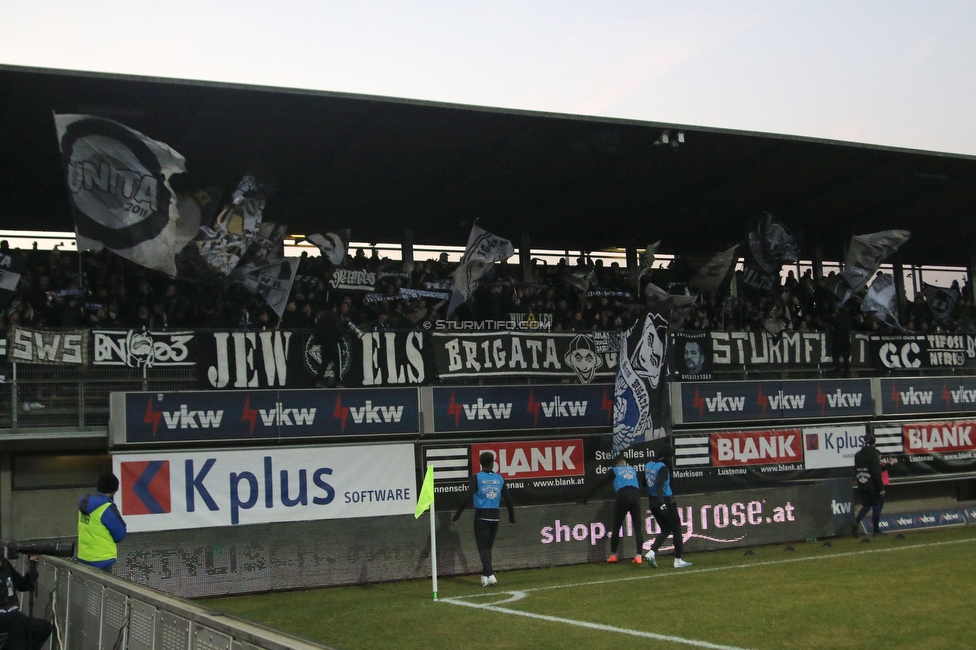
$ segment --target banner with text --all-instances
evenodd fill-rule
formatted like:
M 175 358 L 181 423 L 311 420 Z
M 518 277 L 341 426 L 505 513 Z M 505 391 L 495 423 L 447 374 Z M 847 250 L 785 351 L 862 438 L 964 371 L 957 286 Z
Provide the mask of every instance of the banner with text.
M 196 364 L 194 332 L 190 331 L 170 332 L 156 332 L 131 330 L 96 330 L 92 332 L 93 340 L 92 361 L 93 365 L 118 366 L 133 368 L 169 366 L 192 366 Z
M 870 347 L 874 366 L 880 370 L 908 370 L 938 368 L 976 368 L 976 335 L 970 334 L 905 334 L 899 335 L 870 336 Z
M 895 415 L 976 412 L 976 377 L 953 377 L 880 379 L 881 412 L 885 415 Z
M 842 419 L 846 417 L 864 417 L 873 415 L 874 407 L 869 379 L 838 379 L 834 380 L 786 380 L 719 382 L 687 382 L 679 384 L 673 392 L 680 400 L 682 408 L 673 410 L 676 424 L 684 423 L 790 419 Z
M 90 334 L 88 330 L 60 330 L 56 331 L 44 330 L 36 330 L 18 327 L 13 327 L 8 332 L 8 361 L 17 363 L 80 366 L 89 365 L 88 347 Z
M 530 429 L 565 429 L 610 427 L 613 405 L 613 385 L 582 385 L 564 384 L 553 386 L 460 387 L 433 387 L 434 428 L 436 432 L 525 430 Z
M 251 441 L 345 436 L 419 433 L 419 396 L 416 388 L 392 388 L 384 389 L 294 390 L 268 390 L 209 392 L 149 393 L 112 393 L 111 400 L 113 417 L 110 422 L 111 436 L 115 444 L 174 443 L 239 440 Z M 124 431 L 117 430 L 118 424 L 124 424 Z
M 412 444 L 400 445 L 256 449 L 120 454 L 113 455 L 113 468 L 120 481 L 117 503 L 130 533 L 225 526 L 412 514 L 416 506 L 415 467 Z
M 609 379 L 615 376 L 618 332 L 555 333 L 499 331 L 493 332 L 432 334 L 434 358 L 439 378 L 444 379 L 467 377 L 528 377 L 573 378 L 586 385 L 598 378 Z

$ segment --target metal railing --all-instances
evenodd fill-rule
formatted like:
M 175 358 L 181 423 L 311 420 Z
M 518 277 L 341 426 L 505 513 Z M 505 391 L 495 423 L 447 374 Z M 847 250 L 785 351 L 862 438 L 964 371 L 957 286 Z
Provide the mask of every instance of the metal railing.
M 54 633 L 44 648 L 52 650 L 318 650 L 328 647 L 235 618 L 156 591 L 67 559 L 42 556 L 38 561 L 39 576 L 33 616 L 54 621 Z M 22 557 L 18 569 L 24 573 L 26 561 Z M 23 610 L 27 612 L 27 595 L 23 594 Z

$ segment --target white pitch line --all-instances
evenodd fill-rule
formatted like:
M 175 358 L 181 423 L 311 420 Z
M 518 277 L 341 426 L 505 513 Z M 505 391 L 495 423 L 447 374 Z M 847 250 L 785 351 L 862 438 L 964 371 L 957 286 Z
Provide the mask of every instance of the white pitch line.
M 539 591 L 588 586 L 630 581 L 672 577 L 737 569 L 746 569 L 756 567 L 847 557 L 858 555 L 891 552 L 947 545 L 976 542 L 976 538 L 971 539 L 955 540 L 902 546 L 879 549 L 867 549 L 827 555 L 749 563 L 717 567 L 683 570 L 673 572 L 647 573 L 643 575 L 560 585 L 553 585 L 519 590 L 524 593 Z M 490 594 L 484 593 L 451 597 L 447 600 L 484 597 Z
M 500 604 L 511 603 L 523 600 L 530 592 L 597 585 L 620 582 L 696 574 L 735 569 L 744 569 L 809 561 L 906 550 L 976 542 L 976 538 L 971 539 L 957 540 L 900 546 L 881 549 L 868 549 L 828 555 L 769 561 L 655 574 L 525 589 L 507 592 L 486 592 L 472 595 L 443 598 L 439 602 L 470 607 L 483 610 L 570 625 L 601 631 L 617 633 L 713 650 L 747 650 L 736 646 L 721 645 L 712 643 L 595 623 L 516 610 L 497 606 Z M 503 595 L 508 594 L 510 598 L 490 604 L 467 603 L 464 599 Z
M 576 626 L 600 631 L 618 633 L 638 637 L 652 639 L 675 644 L 680 644 L 713 650 L 747 650 L 736 646 L 720 645 L 701 641 L 637 630 L 616 627 L 607 625 L 509 609 L 492 605 L 467 602 L 450 598 L 446 598 L 439 601 L 495 612 L 525 617 L 539 620 Z M 517 597 L 502 602 L 509 602 L 522 599 Z M 515 596 L 521 592 L 510 592 Z

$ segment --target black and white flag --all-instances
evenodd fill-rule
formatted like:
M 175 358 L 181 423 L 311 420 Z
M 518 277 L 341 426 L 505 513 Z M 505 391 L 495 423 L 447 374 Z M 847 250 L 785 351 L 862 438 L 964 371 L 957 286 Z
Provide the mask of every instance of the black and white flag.
M 760 220 L 757 231 L 749 233 L 747 242 L 743 278 L 743 287 L 755 295 L 764 295 L 775 292 L 780 283 L 779 274 L 783 263 L 797 261 L 799 257 L 799 249 L 794 238 L 782 224 L 773 221 L 770 213 L 765 213 Z
M 613 410 L 613 453 L 617 454 L 635 444 L 665 437 L 668 432 L 668 394 L 665 368 L 669 338 L 670 306 L 666 301 L 658 304 L 621 335 L 615 384 L 615 400 Z
M 299 263 L 299 258 L 286 258 L 273 263 L 259 267 L 252 264 L 241 264 L 232 272 L 230 277 L 231 281 L 240 284 L 251 291 L 262 296 L 266 302 L 280 318 L 286 306 L 288 297 L 292 287 Z
M 343 265 L 348 249 L 351 233 L 350 229 L 342 229 L 322 234 L 316 233 L 309 236 L 298 242 L 306 241 L 313 244 L 320 250 L 322 257 L 328 260 L 332 265 L 337 267 Z
M 78 250 L 99 250 L 104 247 L 136 263 L 176 276 L 175 245 L 176 223 L 179 217 L 175 196 L 170 183 L 171 176 L 186 172 L 184 158 L 168 146 L 114 121 L 86 115 L 66 114 L 54 117 L 75 222 Z
M 14 298 L 14 294 L 21 279 L 21 274 L 13 269 L 14 265 L 14 259 L 9 255 L 0 255 L 0 306 L 5 306 Z
M 903 331 L 898 319 L 898 312 L 896 288 L 893 276 L 889 274 L 879 274 L 871 284 L 861 304 L 862 313 L 874 314 L 878 320 L 897 330 Z
M 831 288 L 842 306 L 855 293 L 862 289 L 884 260 L 894 252 L 910 238 L 910 232 L 906 230 L 891 230 L 863 235 L 856 235 L 852 237 L 846 258 L 844 268 L 838 275 Z
M 960 297 L 960 292 L 953 288 L 943 288 L 923 283 L 923 293 L 927 303 L 933 315 L 937 321 L 943 324 L 947 324 L 951 318 L 953 312 Z
M 688 283 L 689 287 L 698 289 L 702 291 L 718 292 L 731 273 L 738 258 L 738 244 L 727 250 L 718 253 L 695 274 Z
M 650 272 L 655 259 L 655 255 L 661 243 L 661 239 L 656 242 L 647 245 L 641 256 L 641 267 L 639 273 L 640 277 Z
M 514 248 L 510 241 L 496 236 L 475 225 L 472 228 L 461 263 L 453 273 L 454 285 L 447 313 L 449 317 L 458 306 L 466 302 L 477 287 L 479 281 L 486 271 L 497 261 L 506 260 L 514 254 Z

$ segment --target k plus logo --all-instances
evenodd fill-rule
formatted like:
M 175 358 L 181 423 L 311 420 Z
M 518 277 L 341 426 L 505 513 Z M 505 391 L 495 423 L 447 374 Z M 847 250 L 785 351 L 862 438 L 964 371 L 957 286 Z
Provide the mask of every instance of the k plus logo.
M 819 450 L 820 446 L 820 436 L 817 434 L 805 434 L 806 448 L 807 451 L 812 451 Z
M 157 460 L 155 461 L 121 462 L 122 515 L 160 514 L 171 512 L 170 477 L 170 461 Z
M 160 416 L 168 429 L 220 428 L 224 411 L 220 409 L 215 411 L 189 410 L 186 404 L 181 404 L 179 411 L 156 411 L 153 407 L 153 398 L 150 396 L 143 422 L 152 426 L 154 438 L 158 430 Z

